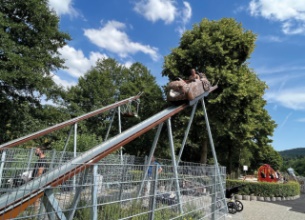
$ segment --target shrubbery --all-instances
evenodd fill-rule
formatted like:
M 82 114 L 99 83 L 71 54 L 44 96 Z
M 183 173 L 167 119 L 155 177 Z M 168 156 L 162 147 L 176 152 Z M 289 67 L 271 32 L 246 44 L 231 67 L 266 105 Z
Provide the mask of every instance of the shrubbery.
M 238 180 L 228 180 L 227 179 L 226 184 L 227 189 L 236 186 L 240 185 L 244 185 L 244 186 L 240 188 L 240 190 L 238 194 L 243 195 L 253 195 L 267 197 L 283 197 L 300 195 L 300 184 L 297 182 L 293 181 L 289 181 L 289 182 L 284 184 L 282 183 L 257 182 L 246 182 Z

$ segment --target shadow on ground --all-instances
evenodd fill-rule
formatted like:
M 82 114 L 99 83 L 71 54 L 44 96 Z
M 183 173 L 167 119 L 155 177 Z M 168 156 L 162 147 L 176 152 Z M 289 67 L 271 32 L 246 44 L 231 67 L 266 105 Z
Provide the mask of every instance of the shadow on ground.
M 301 194 L 300 198 L 294 200 L 290 200 L 280 201 L 270 202 L 278 205 L 286 206 L 287 208 L 290 207 L 292 208 L 289 210 L 302 213 L 305 213 L 304 205 L 305 203 L 305 194 Z

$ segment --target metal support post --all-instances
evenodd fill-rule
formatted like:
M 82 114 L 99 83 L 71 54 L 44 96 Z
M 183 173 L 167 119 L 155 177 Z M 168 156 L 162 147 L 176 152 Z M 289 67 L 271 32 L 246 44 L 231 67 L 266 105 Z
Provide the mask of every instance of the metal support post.
M 123 199 L 124 186 L 125 178 L 127 173 L 128 167 L 127 162 L 125 162 L 123 167 L 121 175 L 120 187 L 119 196 L 121 202 Z M 126 161 L 126 158 L 125 159 Z
M 201 100 L 204 113 L 205 121 L 206 122 L 206 126 L 208 133 L 210 143 L 213 156 L 213 157 L 215 164 L 216 171 L 215 175 L 217 175 L 219 183 L 220 183 L 220 187 L 221 193 L 222 198 L 220 199 L 225 199 L 224 189 L 222 179 L 220 173 L 217 157 L 214 144 L 212 135 L 211 131 L 208 117 L 205 105 L 204 98 L 201 99 Z M 227 206 L 224 206 L 226 207 L 226 210 L 228 213 Z M 214 196 L 216 197 L 216 192 Z
M 118 121 L 119 125 L 118 123 L 119 130 L 119 134 L 121 134 L 122 131 L 121 126 L 121 116 L 120 105 L 118 108 Z M 123 165 L 123 154 L 122 147 L 120 147 L 120 151 L 121 165 Z
M 27 167 L 27 171 L 29 171 L 31 168 L 31 163 L 34 152 L 34 148 L 31 148 L 30 152 L 29 153 L 29 158 Z
M 92 178 L 92 201 L 91 216 L 91 220 L 96 220 L 98 219 L 97 204 L 98 185 L 97 177 L 98 173 L 97 174 L 98 166 L 97 164 L 94 164 L 92 168 L 92 173 L 93 171 Z
M 70 128 L 68 136 L 66 140 L 65 145 L 63 150 L 59 161 L 59 164 L 60 166 L 64 155 L 66 151 L 66 148 L 70 139 L 73 129 L 74 126 L 70 126 L 72 127 Z
M 190 130 L 191 124 L 192 124 L 195 113 L 197 106 L 198 102 L 196 102 L 193 107 L 190 118 L 187 128 L 185 132 L 184 138 L 180 149 L 178 157 L 176 162 L 177 164 L 177 168 L 178 168 L 180 160 L 181 160 L 181 157 L 186 143 L 188 135 Z M 172 188 L 173 180 L 171 180 L 169 187 L 170 190 Z
M 150 209 L 149 218 L 150 220 L 154 220 L 154 216 L 156 205 L 157 188 L 158 186 L 158 168 L 157 164 L 152 170 L 154 179 L 154 181 L 150 183 L 152 184 L 151 191 L 153 192 L 149 194 L 154 196 L 152 197 L 150 197 L 149 200 L 149 211 Z
M 45 189 L 45 195 L 42 200 L 45 207 L 46 211 L 48 215 L 48 219 L 52 220 L 57 218 L 60 220 L 66 220 L 66 217 L 60 207 L 59 204 L 54 195 L 53 190 L 52 188 L 49 188 Z
M 190 129 L 191 125 L 192 124 L 195 113 L 198 103 L 199 102 L 196 102 L 193 107 L 192 110 L 191 114 L 187 128 L 185 132 L 184 138 L 181 146 L 177 160 L 177 166 L 178 166 L 183 152 L 187 139 Z
M 181 146 L 177 160 L 177 167 L 179 166 L 179 162 L 180 162 L 183 151 L 186 143 L 187 139 L 190 129 L 190 128 L 192 124 L 195 113 L 198 103 L 197 101 L 196 103 L 194 103 L 191 114 L 189 122 L 187 128 L 185 132 L 184 138 Z M 169 187 L 170 190 L 172 188 L 173 180 L 171 180 Z
M 213 181 L 212 188 L 212 205 L 211 209 L 212 215 L 212 219 L 216 219 L 215 210 L 216 212 L 216 201 L 220 198 L 217 198 L 217 170 L 215 165 L 214 167 L 212 181 Z
M 152 145 L 152 148 L 151 148 L 147 163 L 146 162 L 147 166 L 143 168 L 146 170 L 144 171 L 143 180 L 142 180 L 138 194 L 138 198 L 140 197 L 145 183 L 146 178 L 147 180 L 147 175 L 149 167 L 151 164 L 151 160 L 155 151 L 156 146 L 158 142 L 159 138 L 163 125 L 163 123 L 162 123 L 158 125 L 158 128 L 155 136 L 154 141 Z
M 77 123 L 75 123 L 74 126 L 74 158 L 76 158 L 77 146 Z M 73 180 L 73 191 L 75 192 L 76 177 L 74 175 Z
M 82 193 L 84 183 L 87 177 L 88 171 L 89 173 L 89 168 L 87 168 L 83 173 L 79 181 L 79 185 L 76 190 L 73 200 L 71 204 L 71 208 L 68 214 L 67 215 L 67 220 L 72 220 L 74 217 L 75 212 L 77 207 L 77 205 L 80 199 L 81 191 Z
M 51 159 L 52 157 L 51 162 L 49 168 L 51 171 L 54 167 L 56 156 L 56 151 L 54 148 L 52 151 L 52 155 Z
M 76 157 L 77 149 L 77 123 L 75 123 L 74 126 L 74 157 Z
M 121 164 L 123 167 L 123 168 L 121 175 L 123 179 L 124 177 L 124 172 L 125 166 L 123 166 L 124 164 L 123 151 L 121 146 L 120 148 L 120 158 Z M 120 135 L 122 131 L 121 122 L 121 110 L 119 105 L 118 110 L 118 121 L 119 133 Z M 123 184 L 124 184 L 122 180 L 120 184 L 120 188 L 119 197 L 121 201 L 122 198 Z
M 2 179 L 3 171 L 5 163 L 6 155 L 6 150 L 3 150 L 1 157 L 0 173 L 0 188 L 2 184 Z
M 111 127 L 112 127 L 112 123 L 113 123 L 116 111 L 114 109 L 113 111 L 113 115 L 111 117 L 110 123 L 108 127 L 106 135 L 104 141 L 107 141 L 110 131 Z
M 172 133 L 171 123 L 170 118 L 168 119 L 167 120 L 168 134 L 170 147 L 171 151 L 172 161 L 172 165 L 174 169 L 174 176 L 177 189 L 176 192 L 177 197 L 180 211 L 180 214 L 183 214 L 183 210 L 180 196 L 180 192 L 179 179 L 177 170 L 176 155 L 175 157 L 174 143 Z

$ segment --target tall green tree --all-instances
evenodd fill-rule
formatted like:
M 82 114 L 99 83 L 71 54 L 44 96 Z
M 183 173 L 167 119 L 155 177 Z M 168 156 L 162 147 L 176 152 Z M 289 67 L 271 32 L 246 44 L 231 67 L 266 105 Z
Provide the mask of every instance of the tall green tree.
M 140 102 L 132 102 L 125 105 L 120 108 L 121 112 L 125 113 L 130 110 L 135 113 L 138 107 L 138 117 L 124 117 L 124 113 L 121 116 L 122 131 L 144 120 L 161 110 L 165 102 L 162 96 L 162 90 L 157 84 L 155 78 L 145 66 L 140 63 L 135 63 L 128 67 L 118 63 L 115 59 L 108 58 L 99 60 L 94 67 L 90 70 L 82 77 L 80 77 L 77 85 L 70 88 L 65 99 L 67 106 L 72 115 L 76 116 L 91 111 L 127 98 L 136 95 L 141 92 L 143 93 L 140 98 Z M 90 133 L 100 138 L 104 138 L 106 134 L 113 112 L 103 114 L 88 120 L 80 126 L 81 133 Z M 149 134 L 141 136 L 137 140 L 127 145 L 124 152 L 137 155 L 142 155 L 148 153 L 153 139 L 151 132 L 148 132 Z M 110 135 L 118 134 L 118 116 L 116 112 Z
M 229 173 L 239 167 L 240 152 L 245 148 L 254 148 L 259 151 L 262 148 L 266 147 L 271 142 L 270 138 L 276 125 L 264 108 L 266 102 L 263 98 L 264 92 L 267 87 L 248 66 L 246 62 L 255 48 L 256 35 L 252 32 L 243 28 L 241 24 L 230 18 L 224 18 L 218 21 L 211 21 L 204 19 L 198 24 L 194 25 L 192 30 L 186 31 L 181 38 L 179 46 L 173 49 L 171 53 L 165 57 L 163 75 L 168 76 L 171 81 L 180 76 L 186 78 L 190 69 L 195 68 L 199 71 L 205 73 L 212 84 L 218 83 L 218 89 L 214 91 L 205 99 L 215 144 L 217 152 L 227 152 L 224 154 L 218 154 L 220 163 L 226 166 Z M 200 161 L 206 164 L 208 152 L 208 141 L 207 134 L 203 132 L 205 125 L 202 111 L 197 111 L 195 121 L 191 131 L 188 146 L 195 148 L 200 156 Z M 179 120 L 183 121 L 180 117 Z
M 51 72 L 59 68 L 63 67 L 64 60 L 59 57 L 58 48 L 63 47 L 70 38 L 69 35 L 59 30 L 59 18 L 49 9 L 47 0 L 29 0 L 25 1 L 21 0 L 10 1 L 6 0 L 0 0 L 0 98 L 0 103 L 1 107 L 0 116 L 1 120 L 0 127 L 0 143 L 16 138 L 27 133 L 35 128 L 31 127 L 32 113 L 33 109 L 41 108 L 40 100 L 43 95 L 48 98 L 54 98 L 59 89 L 53 81 Z
M 123 123 L 126 128 L 130 127 L 142 121 L 164 109 L 165 104 L 165 100 L 163 98 L 162 90 L 157 83 L 155 78 L 147 68 L 142 63 L 136 62 L 131 65 L 128 69 L 128 74 L 124 82 L 121 86 L 120 91 L 120 100 L 135 93 L 135 91 L 142 92 L 139 104 L 139 111 L 138 109 L 139 118 L 136 119 L 132 118 L 123 118 Z M 125 146 L 125 152 L 131 154 L 140 156 L 149 154 L 154 138 L 156 130 L 153 129 L 148 132 Z M 156 156 L 161 155 L 166 155 L 166 150 L 169 146 L 164 143 L 163 135 L 160 139 L 158 147 L 157 146 Z
M 305 176 L 305 157 L 303 156 L 299 156 L 297 157 L 289 157 L 283 158 L 283 164 L 281 168 L 282 173 L 283 172 L 287 172 L 288 167 L 289 168 L 293 168 L 295 170 L 296 174 L 296 175 Z
M 265 146 L 267 147 L 262 148 L 258 151 L 256 151 L 254 152 L 254 156 L 252 159 L 252 168 L 253 170 L 257 170 L 259 166 L 263 165 L 264 164 L 269 164 L 274 170 L 278 170 L 282 167 L 283 163 L 283 159 L 278 152 L 273 149 L 273 147 L 269 146 Z

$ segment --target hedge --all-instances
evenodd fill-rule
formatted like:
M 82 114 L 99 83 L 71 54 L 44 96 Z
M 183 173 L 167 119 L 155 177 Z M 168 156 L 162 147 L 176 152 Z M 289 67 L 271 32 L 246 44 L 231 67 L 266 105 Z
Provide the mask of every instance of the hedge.
M 257 182 L 249 182 L 238 180 L 231 180 L 227 179 L 226 182 L 226 188 L 228 189 L 235 186 L 244 185 L 244 186 L 240 188 L 238 193 L 235 194 L 244 195 L 252 195 L 266 197 L 284 197 L 300 195 L 300 184 L 297 182 L 293 181 L 289 181 L 289 182 L 284 184 L 282 183 Z

